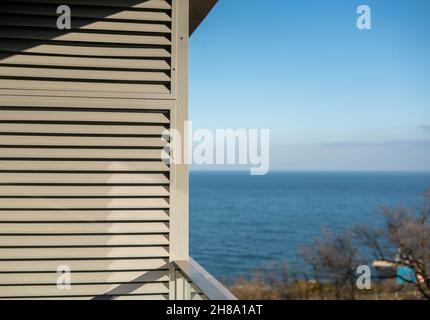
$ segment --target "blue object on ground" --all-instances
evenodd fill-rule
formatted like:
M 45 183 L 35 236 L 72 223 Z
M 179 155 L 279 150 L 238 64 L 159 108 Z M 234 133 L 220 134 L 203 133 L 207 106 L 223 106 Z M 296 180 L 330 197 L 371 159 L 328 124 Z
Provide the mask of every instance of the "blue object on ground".
M 414 271 L 411 268 L 407 267 L 399 267 L 398 266 L 396 276 L 397 274 L 396 280 L 397 284 L 402 284 L 406 283 L 415 282 L 417 281 Z

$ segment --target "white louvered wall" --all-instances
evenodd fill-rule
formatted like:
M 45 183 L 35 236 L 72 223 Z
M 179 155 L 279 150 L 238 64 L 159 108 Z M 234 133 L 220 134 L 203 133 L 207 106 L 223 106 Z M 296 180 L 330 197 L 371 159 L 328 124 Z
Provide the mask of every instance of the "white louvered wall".
M 173 72 L 175 63 L 175 1 L 161 0 L 102 0 L 96 1 L 74 0 L 16 0 L 0 2 L 0 298 L 149 299 L 165 299 L 169 298 L 170 168 L 161 161 L 162 150 L 168 142 L 161 139 L 162 132 L 170 127 L 172 114 L 176 104 Z M 72 30 L 56 30 L 57 6 L 61 4 L 69 4 L 72 10 Z M 68 290 L 57 289 L 57 267 L 66 264 L 72 271 L 72 287 Z

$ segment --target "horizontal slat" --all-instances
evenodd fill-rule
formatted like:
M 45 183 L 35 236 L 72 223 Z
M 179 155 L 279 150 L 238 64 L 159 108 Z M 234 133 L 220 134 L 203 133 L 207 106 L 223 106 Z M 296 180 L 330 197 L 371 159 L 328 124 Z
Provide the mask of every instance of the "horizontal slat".
M 69 197 L 73 196 L 76 197 L 80 196 L 82 197 L 89 196 L 106 197 L 125 196 L 129 197 L 136 196 L 168 196 L 169 193 L 166 187 L 160 186 L 108 186 L 110 187 L 102 186 L 15 186 L 1 185 L 0 183 L 0 197 L 13 197 L 17 196 L 46 197 L 60 196 Z
M 136 8 L 161 9 L 171 9 L 171 5 L 165 0 L 143 0 L 139 1 L 133 0 L 120 0 L 122 1 L 114 0 L 100 0 L 88 2 L 87 0 L 8 0 L 11 2 L 30 2 L 53 4 L 79 5 L 102 6 L 112 7 L 129 8 L 131 7 Z
M 3 171 L 60 171 L 85 172 L 85 171 L 96 172 L 165 172 L 169 171 L 169 167 L 165 164 L 161 162 L 137 161 L 130 162 L 122 161 L 124 162 L 98 161 L 16 161 L 0 160 L 0 172 Z M 163 177 L 158 176 L 161 180 L 161 182 L 166 183 L 166 181 Z M 84 179 L 87 180 L 88 176 Z M 103 181 L 99 179 L 98 181 Z
M 35 198 L 4 198 L 0 200 L 0 209 L 47 209 L 51 208 L 62 209 L 110 209 L 128 209 L 151 208 L 155 208 L 160 209 L 169 208 L 169 204 L 164 198 L 132 198 L 128 199 L 120 198 L 109 198 L 93 199 L 81 198 L 77 199 L 59 198 L 43 198 L 39 199 Z
M 71 30 L 83 29 L 86 30 L 95 30 L 118 31 L 143 32 L 166 33 L 170 33 L 171 29 L 166 24 L 160 23 L 135 23 L 123 22 L 101 21 L 96 21 L 92 19 L 85 19 L 73 18 L 71 21 Z M 50 28 L 57 29 L 57 20 L 51 17 L 41 16 L 36 16 L 5 14 L 0 14 L 0 25 L 7 26 L 14 26 L 37 27 Z
M 40 110 L 36 111 L 30 110 L 24 110 L 21 112 L 14 110 L 6 110 L 0 109 L 0 121 L 7 121 L 20 122 L 25 121 L 42 122 L 96 122 L 101 123 L 105 122 L 114 123 L 119 123 L 123 122 L 128 123 L 140 123 L 163 124 L 170 122 L 168 118 L 164 113 L 153 112 L 155 113 L 141 112 L 104 112 L 82 111 L 60 111 Z
M 76 235 L 70 236 L 21 236 L 0 236 L 0 246 L 3 247 L 41 247 L 74 246 L 126 246 L 151 245 L 155 246 L 162 245 L 166 246 L 170 244 L 167 236 L 163 235 L 115 235 L 103 236 L 99 235 L 95 236 L 90 235 L 80 236 Z
M 114 109 L 116 110 L 115 117 L 117 119 L 132 114 L 137 114 L 129 111 L 144 111 L 139 114 L 148 114 L 151 119 L 151 114 L 157 114 L 157 112 L 145 112 L 148 110 L 155 110 L 166 111 L 170 109 L 170 101 L 166 100 L 146 100 L 91 98 L 79 98 L 71 97 L 66 99 L 61 97 L 21 96 L 7 96 L 1 95 L 1 91 L 6 89 L 0 89 L 0 121 L 6 120 L 3 112 L 7 112 L 12 107 L 16 108 L 15 114 L 20 115 L 19 111 L 23 111 L 24 117 L 28 114 L 43 112 L 60 112 L 59 109 L 63 112 L 76 112 L 76 108 L 86 108 L 86 110 L 78 111 L 81 113 L 85 112 L 86 115 L 92 115 L 86 112 L 97 112 L 94 115 L 100 115 L 104 113 L 108 114 Z M 161 115 L 155 116 L 155 121 L 163 125 L 169 122 L 167 113 L 158 113 Z M 148 128 L 139 126 L 135 126 L 130 129 L 150 130 L 154 129 L 152 126 Z M 71 119 L 77 121 L 83 121 L 83 118 L 70 118 L 69 116 L 65 119 L 61 119 L 62 123 L 66 120 Z M 106 121 L 96 116 L 91 119 L 101 122 L 109 121 L 109 117 Z M 10 117 L 8 121 L 20 120 L 19 117 Z M 41 108 L 37 111 L 29 110 L 28 107 Z M 159 126 L 156 132 L 158 135 L 163 129 Z M 125 134 L 133 134 L 134 131 L 126 130 Z M 131 110 L 123 113 L 122 109 L 129 109 Z M 73 127 L 64 126 L 66 129 L 80 127 Z M 151 123 L 152 120 L 142 120 L 137 122 L 148 121 Z M 119 130 L 122 126 L 112 128 Z M 106 131 L 96 132 L 94 133 L 106 133 Z M 64 103 L 58 102 L 62 98 Z M 59 120 L 55 116 L 52 120 Z M 134 134 L 141 134 L 139 130 Z M 125 116 L 120 116 L 122 112 Z M 146 135 L 146 130 L 142 132 Z M 132 119 L 136 119 L 135 115 Z M 87 128 L 83 125 L 82 128 Z M 156 119 L 158 116 L 160 120 Z M 42 121 L 44 119 L 38 118 Z M 129 120 L 124 121 L 129 122 Z
M 159 138 L 139 138 L 111 137 L 74 137 L 64 136 L 60 137 L 50 136 L 24 136 L 4 135 L 0 135 L 0 146 L 89 146 L 112 147 L 163 147 L 167 145 L 166 141 Z
M 32 222 L 43 221 L 47 222 L 78 221 L 169 221 L 168 210 L 117 210 L 113 211 L 103 210 L 83 211 L 85 210 L 71 211 L 64 210 L 58 211 L 33 211 L 29 210 L 25 211 L 8 211 L 0 210 L 0 222 L 15 221 L 15 222 L 34 221 Z
M 164 12 L 151 11 L 131 10 L 120 10 L 112 8 L 102 7 L 80 6 L 74 6 L 72 13 L 73 17 L 80 18 L 102 18 L 108 20 L 118 20 L 116 19 L 147 21 L 163 21 L 168 22 L 172 20 L 168 13 Z M 57 9 L 58 5 L 30 4 L 23 5 L 19 3 L 4 3 L 0 8 L 0 12 L 6 13 L 53 16 L 58 17 Z
M 113 34 L 81 32 L 72 32 L 74 31 L 63 32 L 46 29 L 36 28 L 24 28 L 2 27 L 0 30 L 0 37 L 5 38 L 40 40 L 48 40 L 80 42 L 101 43 L 127 44 L 146 45 L 161 45 L 166 46 L 171 44 L 170 40 L 161 33 L 160 36 L 152 35 L 153 36 L 145 35 L 135 35 Z
M 168 269 L 168 259 L 159 259 L 150 258 L 148 259 L 138 259 L 94 260 L 63 260 L 39 261 L 31 261 L 31 264 L 27 261 L 1 261 L 0 266 L 0 272 L 56 272 L 58 266 L 65 265 L 71 268 L 74 272 L 81 271 L 107 271 L 130 270 L 151 270 Z
M 43 68 L 4 67 L 0 66 L 0 76 L 6 77 L 55 78 L 89 80 L 100 80 L 123 81 L 170 81 L 170 77 L 164 72 L 128 71 L 110 71 L 88 70 L 63 69 Z
M 157 300 L 155 301 L 162 300 L 169 300 L 169 294 L 146 294 L 144 295 L 134 295 L 112 296 L 95 296 L 97 297 L 89 296 L 65 296 L 61 297 L 57 296 L 43 297 L 29 297 L 31 298 L 26 297 L 2 298 L 2 300 L 16 300 L 20 301 L 35 300 L 60 300 L 64 301 L 75 300 L 93 300 L 97 299 L 104 300 Z
M 144 294 L 168 294 L 168 284 L 160 283 L 148 283 L 144 284 L 138 283 L 123 283 L 125 284 L 85 285 L 72 285 L 70 289 L 66 290 L 58 289 L 56 285 L 50 286 L 4 286 L 0 288 L 0 298 L 5 297 L 18 297 L 22 296 L 26 297 L 31 296 L 60 296 L 83 295 L 89 295 L 93 296 L 109 294 L 110 295 Z
M 67 98 L 66 100 L 70 98 L 80 97 L 81 98 L 85 97 L 97 99 L 102 98 L 127 99 L 131 100 L 136 99 L 146 99 L 153 98 L 157 99 L 164 98 L 169 98 L 173 95 L 164 93 L 138 92 L 103 91 L 81 91 L 59 90 L 53 90 L 37 89 L 31 90 L 27 89 L 5 89 L 0 87 L 0 92 L 5 91 L 11 94 L 18 95 L 25 97 L 56 97 Z
M 98 98 L 91 98 L 71 97 L 66 99 L 59 97 L 55 97 L 45 96 L 41 97 L 37 96 L 31 97 L 15 94 L 10 90 L 0 89 L 0 106 L 11 107 L 47 107 L 47 110 L 52 107 L 65 109 L 70 108 L 94 108 L 96 111 L 98 108 L 107 109 L 140 109 L 144 110 L 148 109 L 153 110 L 169 110 L 173 106 L 173 102 L 169 100 L 164 100 L 158 99 L 154 100 L 148 99 L 122 99 Z M 32 90 L 20 90 L 20 92 L 30 91 Z
M 131 233 L 135 234 L 144 233 L 167 233 L 169 230 L 167 224 L 162 222 L 147 222 L 141 223 L 137 222 L 123 223 L 87 223 L 82 222 L 78 223 L 0 223 L 0 234 L 10 235 L 13 234 L 106 234 Z
M 17 184 L 21 183 L 42 184 L 77 184 L 81 185 L 92 184 L 152 184 L 168 184 L 169 181 L 165 174 L 159 173 L 137 174 L 114 174 L 90 173 L 86 174 L 70 173 L 25 173 L 21 174 L 13 173 L 0 173 L 0 180 L 2 184 Z
M 0 133 L 23 133 L 46 134 L 80 134 L 103 135 L 107 135 L 111 136 L 116 135 L 157 135 L 161 136 L 166 131 L 166 127 L 153 125 L 149 126 L 133 125 L 99 125 L 95 126 L 90 124 L 79 125 L 75 124 L 63 124 L 59 125 L 55 124 L 37 124 L 33 123 L 29 124 L 14 123 L 12 124 L 0 122 Z M 8 138 L 0 138 L 0 141 Z
M 167 157 L 166 153 L 161 150 L 147 150 L 129 149 L 125 150 L 117 149 L 57 149 L 39 148 L 35 149 L 15 148 L 0 148 L 0 158 L 24 158 L 47 159 L 53 158 L 87 159 L 91 158 L 94 159 L 161 159 Z
M 17 64 L 22 65 L 40 65 L 45 67 L 50 66 L 68 67 L 111 68 L 142 69 L 147 69 L 170 70 L 170 66 L 169 63 L 162 59 L 157 60 L 155 59 L 134 59 L 130 58 L 124 59 L 99 58 L 93 57 L 69 57 L 46 55 L 24 55 L 18 54 L 16 55 L 10 56 L 0 59 L 0 64 L 9 65 L 13 65 Z
M 89 248 L 85 247 L 69 248 L 70 247 L 61 248 L 0 248 L 0 260 L 25 259 L 72 259 L 79 258 L 77 259 L 96 258 L 112 258 L 157 257 L 168 257 L 169 254 L 165 247 L 109 247 L 105 248 L 101 247 Z
M 71 270 L 70 278 L 71 280 L 71 285 L 90 284 L 126 283 L 159 282 L 164 282 L 169 281 L 169 276 L 168 271 L 153 271 L 131 272 L 108 272 L 86 273 L 75 273 Z M 38 284 L 51 284 L 56 285 L 59 275 L 56 273 L 12 273 L 10 274 L 0 274 L 0 285 L 15 285 Z M 3 290 L 0 286 L 0 292 Z
M 171 57 L 170 52 L 164 48 L 144 48 L 126 47 L 126 45 L 122 47 L 118 46 L 96 46 L 89 44 L 87 46 L 79 45 L 67 45 L 47 44 L 42 41 L 33 41 L 18 39 L 9 39 L 6 41 L 2 41 L 0 51 L 24 53 L 33 53 L 59 55 L 93 56 L 104 57 L 155 57 L 164 58 Z
M 137 84 L 115 83 L 84 82 L 58 81 L 21 80 L 4 80 L 0 79 L 0 87 L 3 88 L 19 89 L 23 87 L 36 90 L 60 90 L 75 91 L 98 92 L 110 92 L 149 93 L 166 94 L 171 91 L 163 84 Z

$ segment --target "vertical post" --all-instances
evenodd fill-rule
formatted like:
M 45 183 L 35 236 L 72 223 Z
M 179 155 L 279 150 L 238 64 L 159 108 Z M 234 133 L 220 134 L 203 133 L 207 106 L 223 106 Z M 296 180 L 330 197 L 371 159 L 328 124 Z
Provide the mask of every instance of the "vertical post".
M 175 300 L 186 300 L 185 293 L 185 285 L 186 281 L 185 280 L 182 276 L 179 271 L 176 271 L 175 275 L 176 277 L 176 295 Z
M 172 44 L 172 79 L 175 79 L 174 97 L 175 101 L 174 106 L 171 112 L 171 126 L 180 132 L 182 138 L 181 163 L 177 164 L 172 163 L 170 173 L 170 261 L 181 260 L 189 261 L 189 198 L 188 158 L 188 128 L 185 127 L 185 123 L 188 119 L 188 49 L 189 27 L 189 0 L 172 0 L 173 7 L 172 22 L 173 35 Z M 171 281 L 176 281 L 176 276 L 171 273 L 170 292 L 174 286 Z

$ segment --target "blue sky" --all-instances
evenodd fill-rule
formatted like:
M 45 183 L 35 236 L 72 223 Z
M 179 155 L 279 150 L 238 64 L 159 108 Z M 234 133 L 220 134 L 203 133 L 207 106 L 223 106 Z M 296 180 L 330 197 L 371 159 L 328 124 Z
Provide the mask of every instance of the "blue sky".
M 271 0 L 220 0 L 217 5 L 190 40 L 190 116 L 194 128 L 267 128 L 271 130 L 271 169 L 281 170 L 430 170 L 430 0 Z M 364 3 L 372 8 L 372 29 L 363 31 L 356 28 L 356 8 Z

